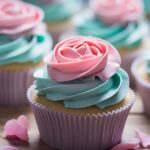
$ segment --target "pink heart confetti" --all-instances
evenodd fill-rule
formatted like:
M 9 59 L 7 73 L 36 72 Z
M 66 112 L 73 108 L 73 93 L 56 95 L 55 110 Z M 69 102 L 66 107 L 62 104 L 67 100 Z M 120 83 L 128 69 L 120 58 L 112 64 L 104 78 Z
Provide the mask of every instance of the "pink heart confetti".
M 135 134 L 137 137 L 138 138 L 139 138 L 141 145 L 145 148 L 149 148 L 150 146 L 150 135 L 146 134 L 147 133 L 141 132 L 141 131 L 137 129 L 136 131 L 135 129 Z
M 7 121 L 4 127 L 4 133 L 6 137 L 16 137 L 24 141 L 28 141 L 28 134 L 29 124 L 27 119 L 26 116 L 22 115 L 20 116 L 16 119 L 12 119 Z
M 2 146 L 4 147 L 0 147 L 0 150 L 20 150 L 18 148 L 10 146 Z

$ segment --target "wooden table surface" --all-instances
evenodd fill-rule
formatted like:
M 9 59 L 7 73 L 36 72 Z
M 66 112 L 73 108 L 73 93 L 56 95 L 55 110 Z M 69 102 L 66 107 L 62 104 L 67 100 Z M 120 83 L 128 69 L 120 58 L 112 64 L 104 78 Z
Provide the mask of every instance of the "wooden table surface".
M 0 146 L 9 146 L 7 145 L 15 146 L 19 148 L 19 150 L 54 150 L 48 146 L 41 141 L 39 137 L 39 135 L 32 111 L 29 107 L 11 108 L 1 108 L 0 106 Z M 9 140 L 4 138 L 3 132 L 3 128 L 5 123 L 8 119 L 16 118 L 21 114 L 23 114 L 27 116 L 31 124 L 31 128 L 29 132 L 29 141 L 28 143 L 24 143 L 18 140 L 10 139 Z M 123 138 L 131 137 L 133 134 L 134 129 L 139 129 L 142 131 L 150 134 L 150 118 L 149 118 L 145 115 L 143 110 L 142 103 L 139 97 L 137 96 L 138 97 L 133 107 L 127 120 L 123 135 Z

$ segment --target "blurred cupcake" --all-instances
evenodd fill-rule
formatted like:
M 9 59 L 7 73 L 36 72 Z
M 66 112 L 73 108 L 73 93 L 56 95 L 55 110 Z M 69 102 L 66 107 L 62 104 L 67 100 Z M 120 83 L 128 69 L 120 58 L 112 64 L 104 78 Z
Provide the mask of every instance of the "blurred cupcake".
M 44 22 L 45 21 L 47 23 L 49 32 L 50 32 L 53 37 L 55 44 L 58 40 L 58 37 L 64 32 L 67 30 L 72 28 L 73 26 L 72 22 L 72 18 L 77 11 L 78 13 L 81 3 L 80 5 L 79 0 L 44 0 L 24 0 L 26 1 L 34 4 L 40 7 L 41 7 L 45 14 Z
M 104 39 L 108 41 L 115 46 L 118 50 L 121 56 L 122 60 L 122 67 L 128 72 L 130 77 L 130 66 L 132 62 L 133 59 L 142 53 L 141 48 L 145 47 L 149 41 L 148 39 L 147 41 L 148 30 L 148 26 L 147 22 L 143 19 L 143 3 L 139 0 L 120 0 L 122 1 L 114 0 L 91 0 L 90 4 L 91 10 L 84 13 L 78 17 L 76 18 L 75 23 L 76 25 L 75 32 L 70 34 L 77 34 L 81 35 L 92 36 Z
M 42 66 L 42 60 L 45 55 L 52 46 L 52 41 L 49 35 L 46 33 L 45 26 L 42 22 L 43 16 L 41 9 L 25 3 L 13 0 L 6 0 L 4 1 L 0 1 L 0 84 L 0 105 L 7 106 L 7 105 L 14 106 L 26 104 L 28 103 L 26 97 L 26 91 L 29 85 L 31 85 L 33 80 L 32 73 L 36 67 Z
M 128 76 L 124 70 L 120 68 L 121 59 L 116 49 L 107 42 L 97 38 L 77 36 L 64 40 L 57 44 L 52 52 L 44 59 L 47 65 L 47 69 L 39 69 L 34 74 L 35 80 L 34 85 L 29 88 L 27 95 L 32 107 L 42 140 L 52 147 L 59 149 L 70 150 L 84 149 L 93 150 L 108 149 L 120 142 L 124 126 L 129 112 L 134 100 L 134 93 L 129 88 L 129 81 Z
M 143 0 L 144 4 L 144 8 L 145 14 L 148 19 L 150 19 L 150 1 L 148 0 Z
M 133 62 L 131 70 L 134 78 L 135 78 L 136 82 L 135 81 L 137 89 L 137 90 L 139 93 L 142 99 L 145 111 L 146 114 L 150 116 L 150 57 L 149 53 L 147 56 L 145 53 L 145 57 L 143 54 L 143 57 L 138 58 Z

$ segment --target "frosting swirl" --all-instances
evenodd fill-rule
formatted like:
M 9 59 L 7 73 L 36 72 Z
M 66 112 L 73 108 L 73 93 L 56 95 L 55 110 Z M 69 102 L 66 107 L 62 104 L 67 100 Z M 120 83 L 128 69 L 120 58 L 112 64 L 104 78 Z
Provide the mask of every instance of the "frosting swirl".
M 91 0 L 91 6 L 92 8 L 94 13 L 99 16 L 102 21 L 106 24 L 112 25 L 113 24 L 124 24 L 130 21 L 135 22 L 136 22 L 142 18 L 143 10 L 143 2 L 142 4 L 141 0 Z
M 141 44 L 143 39 L 147 34 L 149 29 L 148 25 L 146 21 L 142 20 L 141 21 L 136 23 L 130 22 L 129 22 L 125 25 L 118 25 L 106 26 L 103 22 L 103 21 L 97 18 L 89 17 L 91 15 L 88 15 L 88 18 L 84 17 L 85 19 L 81 21 L 78 21 L 77 25 L 76 23 L 76 30 L 77 34 L 86 36 L 88 35 L 100 38 L 102 38 L 109 42 L 113 45 L 118 48 L 129 48 L 127 49 L 133 48 L 140 45 Z
M 46 96 L 48 100 L 53 101 L 63 101 L 66 108 L 82 108 L 89 107 L 93 105 L 95 105 L 102 109 L 106 107 L 114 105 L 118 103 L 123 100 L 126 96 L 127 90 L 128 92 L 129 82 L 128 75 L 122 69 L 118 69 L 118 71 L 110 78 L 106 81 L 104 82 L 102 81 L 98 78 L 93 79 L 89 78 L 76 79 L 76 80 L 59 83 L 55 81 L 51 80 L 50 75 L 49 77 L 47 73 L 45 70 L 41 69 L 42 70 L 39 70 L 34 73 L 35 81 L 34 83 L 37 91 L 38 91 L 38 95 L 42 96 Z
M 0 20 L 0 34 L 4 34 L 11 35 L 20 34 L 26 32 L 30 32 L 35 29 L 38 25 L 40 25 L 43 18 L 43 14 L 41 9 L 34 6 L 20 1 L 14 0 L 3 0 L 5 1 L 0 1 L 0 15 L 1 13 Z
M 96 38 L 90 37 L 88 37 L 76 36 L 63 41 L 59 43 L 55 46 L 54 51 L 51 52 L 50 55 L 45 58 L 45 61 L 48 65 L 48 71 L 51 76 L 51 79 L 60 82 L 68 81 L 77 79 L 90 76 L 97 77 L 104 81 L 108 79 L 113 75 L 114 75 L 120 66 L 121 61 L 118 53 L 116 49 L 111 45 L 105 41 Z
M 38 6 L 43 10 L 45 15 L 44 17 L 44 21 L 50 23 L 48 22 L 52 23 L 51 22 L 63 21 L 71 17 L 72 17 L 72 15 L 78 11 L 80 7 L 79 5 L 81 4 L 75 0 L 70 0 L 69 2 L 65 0 L 31 0 L 33 1 L 29 0 L 25 0 L 26 2 L 33 3 L 33 4 Z
M 32 36 L 20 37 L 16 39 L 13 39 L 6 35 L 0 35 L 0 65 L 2 65 L 14 63 L 20 63 L 29 62 L 36 63 L 42 60 L 42 59 L 48 51 L 52 46 L 52 41 L 49 35 L 45 33 L 44 34 L 34 35 Z

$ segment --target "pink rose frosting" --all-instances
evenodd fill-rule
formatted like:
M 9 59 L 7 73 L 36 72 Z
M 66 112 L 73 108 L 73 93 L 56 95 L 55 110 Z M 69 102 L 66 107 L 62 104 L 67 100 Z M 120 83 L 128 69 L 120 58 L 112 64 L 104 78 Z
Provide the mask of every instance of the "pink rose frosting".
M 58 81 L 59 82 L 68 81 L 81 78 L 84 77 L 93 76 L 97 76 L 102 80 L 104 81 L 108 79 L 113 75 L 114 75 L 117 70 L 120 66 L 121 60 L 119 55 L 117 51 L 112 45 L 105 41 L 104 40 L 92 37 L 76 36 L 71 38 L 70 38 L 63 41 L 57 44 L 54 49 L 50 54 L 50 55 L 45 58 L 45 61 L 48 65 L 48 70 L 52 80 Z
M 91 0 L 91 5 L 92 9 L 96 15 L 98 15 L 103 22 L 109 25 L 116 24 L 123 24 L 129 21 L 137 22 L 138 20 L 142 18 L 143 12 L 143 4 L 141 0 Z
M 1 1 L 0 2 L 0 33 L 2 34 L 6 34 L 10 35 L 19 34 L 26 32 L 30 32 L 36 28 L 41 22 L 43 18 L 43 13 L 41 9 L 37 7 L 20 1 L 14 0 L 3 0 Z

